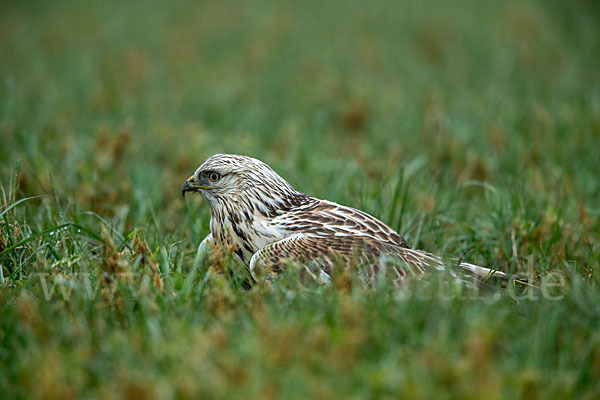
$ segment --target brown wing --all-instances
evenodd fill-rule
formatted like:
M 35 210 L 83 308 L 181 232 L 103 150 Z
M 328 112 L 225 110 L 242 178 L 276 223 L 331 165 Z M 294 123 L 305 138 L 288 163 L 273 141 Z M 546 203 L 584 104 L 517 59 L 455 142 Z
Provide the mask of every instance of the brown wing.
M 266 269 L 278 273 L 291 262 L 299 262 L 309 274 L 318 279 L 328 282 L 332 267 L 337 266 L 343 267 L 358 266 L 361 270 L 366 280 L 372 281 L 380 272 L 389 273 L 394 281 L 400 281 L 405 277 L 408 271 L 414 271 L 420 273 L 424 270 L 423 266 L 405 259 L 404 254 L 407 249 L 364 236 L 324 236 L 318 237 L 299 233 L 282 240 L 266 246 L 254 254 L 250 263 L 250 270 L 253 276 L 260 270 Z M 382 265 L 385 270 L 381 269 Z
M 386 244 L 400 247 L 409 248 L 405 239 L 390 227 L 376 218 L 359 210 L 327 201 L 317 200 L 308 206 L 287 213 L 277 224 L 291 232 L 301 233 L 322 238 L 330 236 L 340 237 L 351 236 L 359 236 L 368 241 L 370 239 Z

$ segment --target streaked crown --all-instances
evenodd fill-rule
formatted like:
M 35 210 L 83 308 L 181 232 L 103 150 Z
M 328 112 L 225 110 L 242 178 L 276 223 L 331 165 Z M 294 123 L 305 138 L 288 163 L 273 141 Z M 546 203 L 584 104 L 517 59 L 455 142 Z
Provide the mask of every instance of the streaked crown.
M 215 154 L 207 159 L 195 172 L 185 184 L 194 188 L 189 190 L 199 191 L 205 198 L 211 202 L 211 206 L 217 206 L 216 202 L 223 206 L 230 205 L 242 202 L 246 203 L 250 202 L 256 204 L 260 202 L 276 206 L 284 206 L 292 199 L 303 198 L 307 196 L 294 189 L 268 165 L 257 159 L 246 156 L 226 154 Z

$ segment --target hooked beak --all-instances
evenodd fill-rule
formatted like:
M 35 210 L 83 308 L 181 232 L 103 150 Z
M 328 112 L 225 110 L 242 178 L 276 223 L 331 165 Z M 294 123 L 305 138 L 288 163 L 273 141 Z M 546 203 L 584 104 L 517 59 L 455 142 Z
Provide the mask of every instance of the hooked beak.
M 182 189 L 182 196 L 185 197 L 185 192 L 196 192 L 200 190 L 198 189 L 211 189 L 210 187 L 202 185 L 197 184 L 195 181 L 194 176 L 190 176 L 184 183 Z

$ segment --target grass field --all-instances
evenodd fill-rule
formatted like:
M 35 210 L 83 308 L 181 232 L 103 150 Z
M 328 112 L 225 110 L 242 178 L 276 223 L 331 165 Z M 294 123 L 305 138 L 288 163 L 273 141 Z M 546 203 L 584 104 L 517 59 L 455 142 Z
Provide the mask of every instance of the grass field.
M 594 0 L 420 1 L 219 1 L 123 2 L 111 1 L 1 1 L 0 15 L 0 397 L 5 398 L 489 398 L 600 398 L 600 16 L 600 8 Z M 367 211 L 397 229 L 413 247 L 532 277 L 537 287 L 517 294 L 496 287 L 477 294 L 448 287 L 446 276 L 429 275 L 398 290 L 382 281 L 374 289 L 360 286 L 353 275 L 339 274 L 330 287 L 303 281 L 293 269 L 269 285 L 262 284 L 248 291 L 240 289 L 241 273 L 228 264 L 196 259 L 196 247 L 208 232 L 209 206 L 198 196 L 181 197 L 181 184 L 207 156 L 218 152 L 247 154 L 264 160 L 301 191 Z

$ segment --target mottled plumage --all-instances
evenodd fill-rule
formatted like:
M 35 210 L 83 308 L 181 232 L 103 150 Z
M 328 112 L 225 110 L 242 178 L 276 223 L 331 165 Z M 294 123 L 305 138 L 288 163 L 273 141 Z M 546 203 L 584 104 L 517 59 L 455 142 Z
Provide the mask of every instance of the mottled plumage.
M 332 268 L 337 265 L 344 266 L 354 265 L 361 266 L 362 276 L 369 281 L 379 272 L 383 272 L 396 282 L 400 282 L 409 271 L 421 273 L 428 268 L 443 269 L 443 263 L 439 257 L 423 251 L 411 249 L 403 237 L 378 219 L 357 209 L 318 199 L 297 191 L 266 164 L 254 158 L 238 155 L 216 154 L 207 159 L 184 184 L 181 192 L 198 191 L 209 201 L 211 209 L 210 233 L 200 245 L 205 249 L 212 245 L 232 250 L 240 261 L 249 268 L 252 277 L 256 279 L 258 268 L 267 268 L 277 273 L 291 261 L 300 262 L 312 276 L 323 281 L 328 281 Z M 467 263 L 459 263 L 461 267 L 478 275 L 506 275 Z

